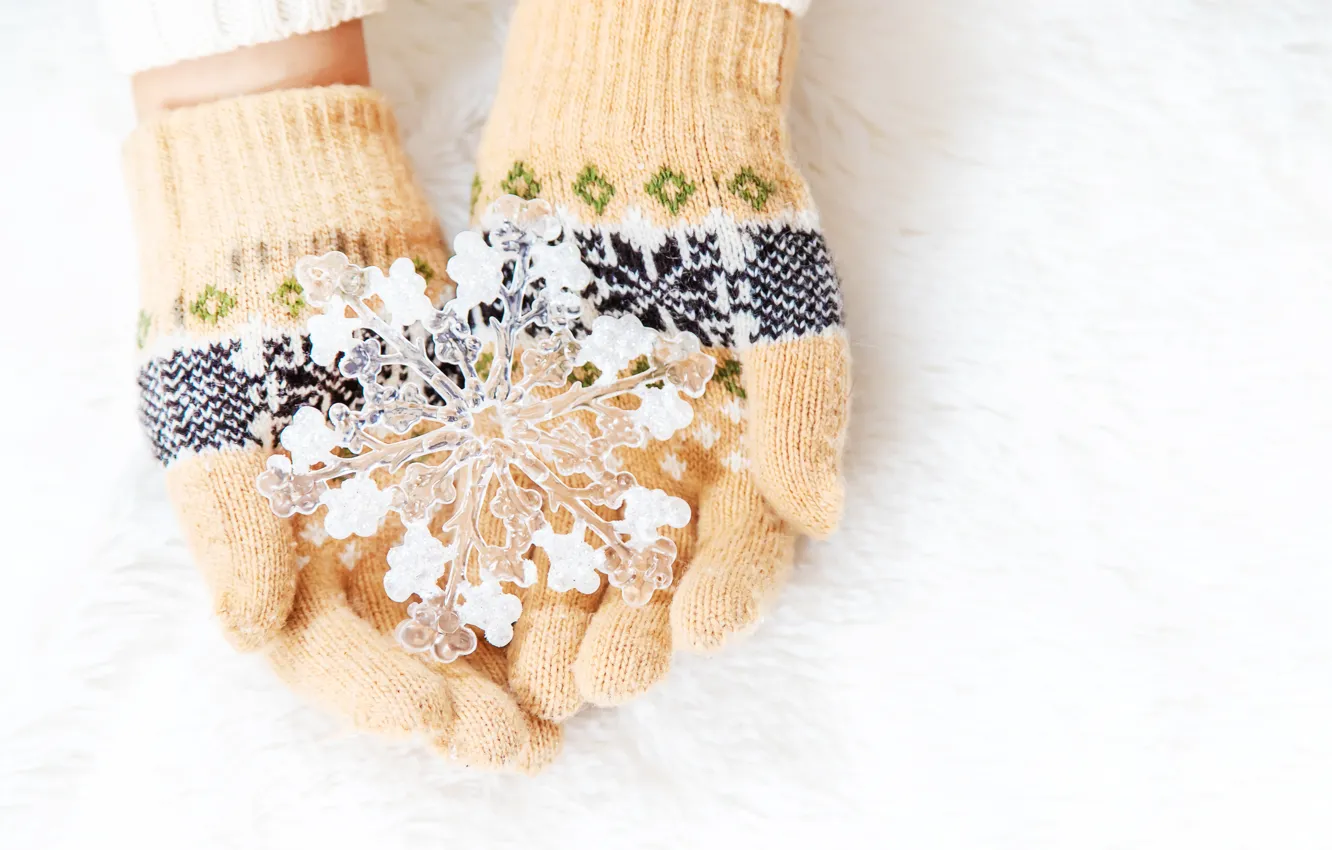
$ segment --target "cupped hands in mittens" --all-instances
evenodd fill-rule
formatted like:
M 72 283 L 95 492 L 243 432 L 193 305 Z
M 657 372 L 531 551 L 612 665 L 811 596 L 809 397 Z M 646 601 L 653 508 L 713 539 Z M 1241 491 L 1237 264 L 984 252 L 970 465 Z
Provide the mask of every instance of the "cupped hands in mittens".
M 317 316 L 314 342 L 304 330 L 319 294 L 305 289 L 292 273 L 300 257 L 338 249 L 364 264 L 387 268 L 393 258 L 409 257 L 412 268 L 395 270 L 423 284 L 385 308 L 409 314 L 430 309 L 444 298 L 446 247 L 398 141 L 391 111 L 380 95 L 365 88 L 338 86 L 255 95 L 175 110 L 138 128 L 127 145 L 127 171 L 141 246 L 143 285 L 139 332 L 142 415 L 193 554 L 213 593 L 215 611 L 231 641 L 243 650 L 261 650 L 284 681 L 362 728 L 382 733 L 421 735 L 447 754 L 476 765 L 535 769 L 548 761 L 560 746 L 559 728 L 524 714 L 505 690 L 508 663 L 502 653 L 484 651 L 449 665 L 402 653 L 388 634 L 407 614 L 383 593 L 388 548 L 403 532 L 389 523 L 368 528 L 354 509 L 334 515 L 332 532 L 301 517 L 279 518 L 255 487 L 282 429 L 304 405 L 322 410 L 357 397 L 357 383 L 331 365 L 330 344 L 349 331 L 332 316 Z M 311 495 L 291 493 L 293 508 Z
M 585 280 L 552 268 L 543 283 L 580 304 L 579 333 L 608 321 L 696 337 L 717 365 L 686 414 L 679 398 L 648 394 L 623 409 L 660 425 L 661 442 L 621 452 L 620 461 L 642 487 L 684 501 L 689 519 L 662 523 L 676 555 L 670 579 L 651 593 L 607 591 L 567 512 L 549 509 L 512 639 L 504 650 L 454 645 L 435 658 L 404 653 L 387 634 L 418 617 L 403 601 L 421 563 L 440 554 L 417 552 L 405 580 L 387 573 L 407 531 L 394 520 L 371 525 L 353 506 L 354 489 L 325 504 L 333 519 L 300 517 L 316 494 L 291 488 L 289 519 L 276 517 L 255 480 L 291 471 L 268 463 L 278 434 L 303 406 L 327 411 L 358 396 L 355 376 L 374 367 L 375 350 L 357 348 L 347 314 L 310 315 L 316 294 L 291 275 L 299 258 L 335 250 L 359 264 L 432 279 L 429 289 L 398 291 L 384 309 L 422 319 L 442 300 L 444 245 L 398 144 L 389 110 L 378 95 L 355 87 L 272 93 L 180 110 L 138 130 L 127 151 L 144 257 L 144 310 L 140 318 L 144 420 L 166 469 L 168 486 L 227 632 L 240 648 L 263 650 L 283 679 L 367 729 L 423 735 L 468 762 L 532 768 L 546 762 L 560 744 L 556 721 L 591 703 L 616 704 L 643 692 L 667 672 L 674 648 L 710 652 L 753 625 L 789 570 L 797 534 L 826 535 L 837 525 L 842 503 L 840 460 L 849 393 L 849 361 L 839 289 L 807 188 L 788 153 L 782 100 L 789 84 L 793 21 L 780 7 L 745 0 L 521 0 L 515 13 L 499 96 L 480 151 L 475 193 L 480 209 L 503 194 L 553 201 L 570 251 L 591 269 Z M 589 387 L 626 364 L 593 348 L 574 380 Z M 452 311 L 459 317 L 495 293 L 466 282 Z M 493 262 L 466 233 L 457 245 L 460 264 Z M 582 520 L 636 526 L 629 504 Z M 477 521 L 480 536 L 499 531 L 492 511 Z
M 791 564 L 796 535 L 827 536 L 839 521 L 843 497 L 840 462 L 850 389 L 850 366 L 839 287 L 809 192 L 788 151 L 784 103 L 792 72 L 794 19 L 779 7 L 745 0 L 574 0 L 521 0 L 513 17 L 497 99 L 478 155 L 474 215 L 502 194 L 550 201 L 594 278 L 582 289 L 584 333 L 597 321 L 633 318 L 649 328 L 694 333 L 718 365 L 688 424 L 661 443 L 620 453 L 625 466 L 643 486 L 668 491 L 689 503 L 693 517 L 686 527 L 669 531 L 678 553 L 674 583 L 639 607 L 601 586 L 567 594 L 544 552 L 535 554 L 540 580 L 522 593 L 524 610 L 508 649 L 511 687 L 523 706 L 546 719 L 566 718 L 586 703 L 616 704 L 641 693 L 666 674 L 674 648 L 710 652 L 757 623 L 767 599 L 781 586 Z

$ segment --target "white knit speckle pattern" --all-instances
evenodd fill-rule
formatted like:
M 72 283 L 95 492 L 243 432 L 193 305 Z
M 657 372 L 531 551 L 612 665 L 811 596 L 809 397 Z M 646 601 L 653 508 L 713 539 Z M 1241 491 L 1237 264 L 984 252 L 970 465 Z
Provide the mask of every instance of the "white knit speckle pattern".
M 240 47 L 280 40 L 293 35 L 324 30 L 384 9 L 388 0 L 98 0 L 99 15 L 113 63 L 128 74 L 185 60 L 226 52 Z

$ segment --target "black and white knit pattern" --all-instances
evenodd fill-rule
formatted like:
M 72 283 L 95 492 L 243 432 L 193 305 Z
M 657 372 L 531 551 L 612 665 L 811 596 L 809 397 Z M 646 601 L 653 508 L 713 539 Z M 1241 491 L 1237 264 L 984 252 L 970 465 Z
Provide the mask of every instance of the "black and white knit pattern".
M 836 276 L 821 233 L 784 225 L 743 225 L 726 231 L 699 229 L 638 234 L 603 228 L 572 231 L 595 279 L 585 292 L 584 334 L 595 315 L 635 315 L 651 328 L 692 331 L 706 346 L 733 347 L 818 334 L 842 324 L 842 302 Z M 361 395 L 357 382 L 311 361 L 309 339 L 300 338 L 300 351 L 292 335 L 275 333 L 246 344 L 237 339 L 183 349 L 150 360 L 140 369 L 141 419 L 163 464 L 186 452 L 271 444 L 299 407 L 309 405 L 325 410 L 334 402 L 353 404 Z M 242 345 L 262 345 L 262 351 L 242 351 Z
M 227 340 L 202 347 L 179 350 L 169 356 L 152 359 L 141 368 L 138 379 L 141 394 L 140 419 L 153 444 L 158 460 L 168 464 L 182 453 L 207 449 L 269 445 L 299 407 L 308 405 L 326 409 L 335 402 L 351 403 L 360 396 L 360 385 L 331 368 L 321 367 L 309 360 L 309 339 L 300 339 L 304 350 L 297 352 L 291 335 L 262 341 L 261 372 L 241 367 L 241 340 Z
M 817 230 L 803 230 L 784 225 L 744 225 L 729 233 L 705 229 L 668 231 L 648 241 L 618 230 L 601 228 L 574 231 L 581 251 L 596 280 L 583 294 L 592 314 L 637 315 L 646 325 L 662 331 L 671 327 L 693 333 L 707 346 L 732 347 L 819 334 L 844 322 L 841 292 L 824 237 Z M 741 257 L 740 262 L 726 259 L 727 249 Z

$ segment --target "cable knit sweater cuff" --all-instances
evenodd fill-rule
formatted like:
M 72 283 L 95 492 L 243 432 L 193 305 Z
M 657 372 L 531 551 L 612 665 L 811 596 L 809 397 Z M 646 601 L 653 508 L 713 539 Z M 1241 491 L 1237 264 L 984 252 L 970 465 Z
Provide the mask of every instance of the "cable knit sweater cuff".
M 280 40 L 294 35 L 330 29 L 342 23 L 384 10 L 388 0 L 98 0 L 101 23 L 114 64 L 128 74 L 189 59 L 222 53 L 245 46 Z

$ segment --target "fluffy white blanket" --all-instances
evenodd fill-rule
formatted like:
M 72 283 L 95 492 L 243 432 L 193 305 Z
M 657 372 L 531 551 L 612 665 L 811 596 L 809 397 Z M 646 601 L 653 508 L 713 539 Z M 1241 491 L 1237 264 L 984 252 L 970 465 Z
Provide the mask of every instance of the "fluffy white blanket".
M 136 263 L 118 168 L 118 143 L 133 123 L 125 85 L 106 65 L 87 0 L 0 7 L 0 236 L 9 302 L 0 363 L 14 382 L 4 422 L 4 581 L 0 607 L 0 845 L 6 848 L 787 847 L 1013 848 L 1325 848 L 1332 845 L 1327 803 L 1332 786 L 1332 546 L 1327 482 L 1332 481 L 1332 156 L 1332 11 L 1321 0 L 1215 3 L 1192 0 L 931 0 L 819 0 L 808 14 L 793 128 L 843 272 L 857 362 L 846 528 L 831 542 L 803 547 L 793 582 L 758 634 L 715 659 L 684 658 L 657 692 L 624 710 L 588 712 L 569 724 L 565 757 L 539 779 L 472 775 L 415 747 L 352 734 L 288 694 L 257 658 L 233 655 L 216 632 L 135 423 L 131 349 Z M 463 224 L 473 148 L 495 81 L 507 3 L 484 0 L 402 0 L 368 27 L 376 79 L 399 106 L 409 145 L 448 229 Z

